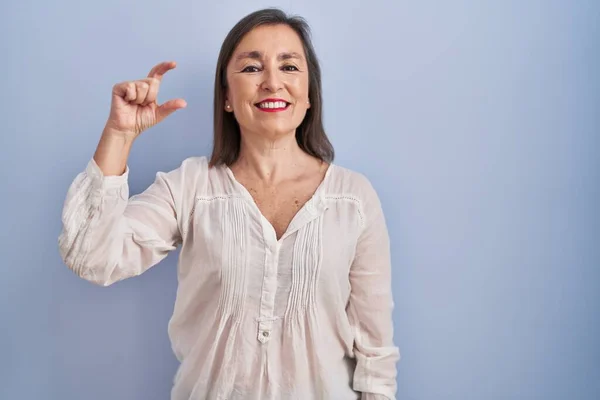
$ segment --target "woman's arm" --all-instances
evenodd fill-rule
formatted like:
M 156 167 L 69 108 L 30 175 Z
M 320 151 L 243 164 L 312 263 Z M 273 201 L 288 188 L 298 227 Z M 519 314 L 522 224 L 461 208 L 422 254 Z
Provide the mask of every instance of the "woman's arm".
M 400 357 L 398 348 L 394 345 L 392 311 L 394 306 L 391 288 L 391 269 L 389 236 L 379 198 L 370 183 L 365 179 L 362 207 L 363 221 L 363 229 L 358 241 L 355 257 L 350 270 L 351 293 L 347 311 L 351 323 L 354 328 L 355 342 L 354 347 L 357 364 L 354 376 L 354 389 L 362 393 L 362 400 L 390 400 L 395 398 L 397 388 L 396 379 L 397 372 L 396 364 Z
M 91 159 L 85 170 L 76 177 L 68 190 L 62 213 L 62 231 L 59 237 L 59 245 L 60 253 L 67 266 L 84 279 L 103 286 L 140 274 L 166 257 L 169 252 L 175 249 L 181 239 L 180 224 L 185 217 L 182 213 L 185 194 L 186 183 L 195 168 L 189 168 L 189 162 L 184 162 L 181 167 L 168 173 L 157 172 L 155 181 L 143 193 L 129 198 L 128 177 L 128 167 L 122 175 L 104 176 L 95 160 Z

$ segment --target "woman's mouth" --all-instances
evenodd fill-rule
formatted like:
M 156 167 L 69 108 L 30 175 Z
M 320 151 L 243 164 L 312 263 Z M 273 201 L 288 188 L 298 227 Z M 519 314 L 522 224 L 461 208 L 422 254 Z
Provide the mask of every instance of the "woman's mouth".
M 289 107 L 290 103 L 280 99 L 267 99 L 255 104 L 258 109 L 265 112 L 278 112 L 286 110 Z

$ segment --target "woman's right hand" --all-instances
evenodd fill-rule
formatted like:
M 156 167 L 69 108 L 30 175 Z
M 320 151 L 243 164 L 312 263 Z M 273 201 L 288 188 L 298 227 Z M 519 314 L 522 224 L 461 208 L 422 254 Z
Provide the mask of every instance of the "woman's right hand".
M 163 62 L 153 67 L 145 79 L 124 82 L 114 85 L 112 92 L 112 99 L 110 112 L 105 131 L 121 136 L 128 141 L 132 141 L 144 131 L 160 122 L 177 110 L 186 107 L 186 102 L 182 99 L 172 99 L 159 106 L 156 101 L 160 85 L 164 74 L 177 66 L 175 62 Z

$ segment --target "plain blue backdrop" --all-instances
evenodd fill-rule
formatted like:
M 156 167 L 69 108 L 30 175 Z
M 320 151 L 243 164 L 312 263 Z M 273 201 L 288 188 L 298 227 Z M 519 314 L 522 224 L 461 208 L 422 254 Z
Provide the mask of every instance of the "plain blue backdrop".
M 22 0 L 0 3 L 1 224 L 0 229 L 0 399 L 167 400 L 177 366 L 166 332 L 175 297 L 177 252 L 141 276 L 104 289 L 77 278 L 60 260 L 57 244 L 63 200 L 70 183 L 91 158 L 109 111 L 111 87 L 117 82 L 144 77 L 155 63 L 173 59 L 180 65 L 164 78 L 160 100 L 183 96 L 189 105 L 138 139 L 130 159 L 132 194 L 146 189 L 157 172 L 176 168 L 185 157 L 210 153 L 213 76 L 219 47 L 229 29 L 245 14 L 266 6 L 277 6 L 308 18 L 323 69 L 325 126 L 337 151 L 336 163 L 367 174 L 380 194 L 392 238 L 396 341 L 401 351 L 398 400 L 592 400 L 600 398 L 600 311 L 600 1 L 356 1 L 212 1 Z

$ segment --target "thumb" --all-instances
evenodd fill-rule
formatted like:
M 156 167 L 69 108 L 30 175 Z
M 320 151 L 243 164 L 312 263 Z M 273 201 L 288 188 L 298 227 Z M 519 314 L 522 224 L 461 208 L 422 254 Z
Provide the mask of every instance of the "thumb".
M 166 102 L 159 106 L 156 110 L 156 118 L 157 124 L 163 120 L 174 112 L 187 106 L 187 103 L 182 99 L 173 99 L 175 100 L 170 100 Z

